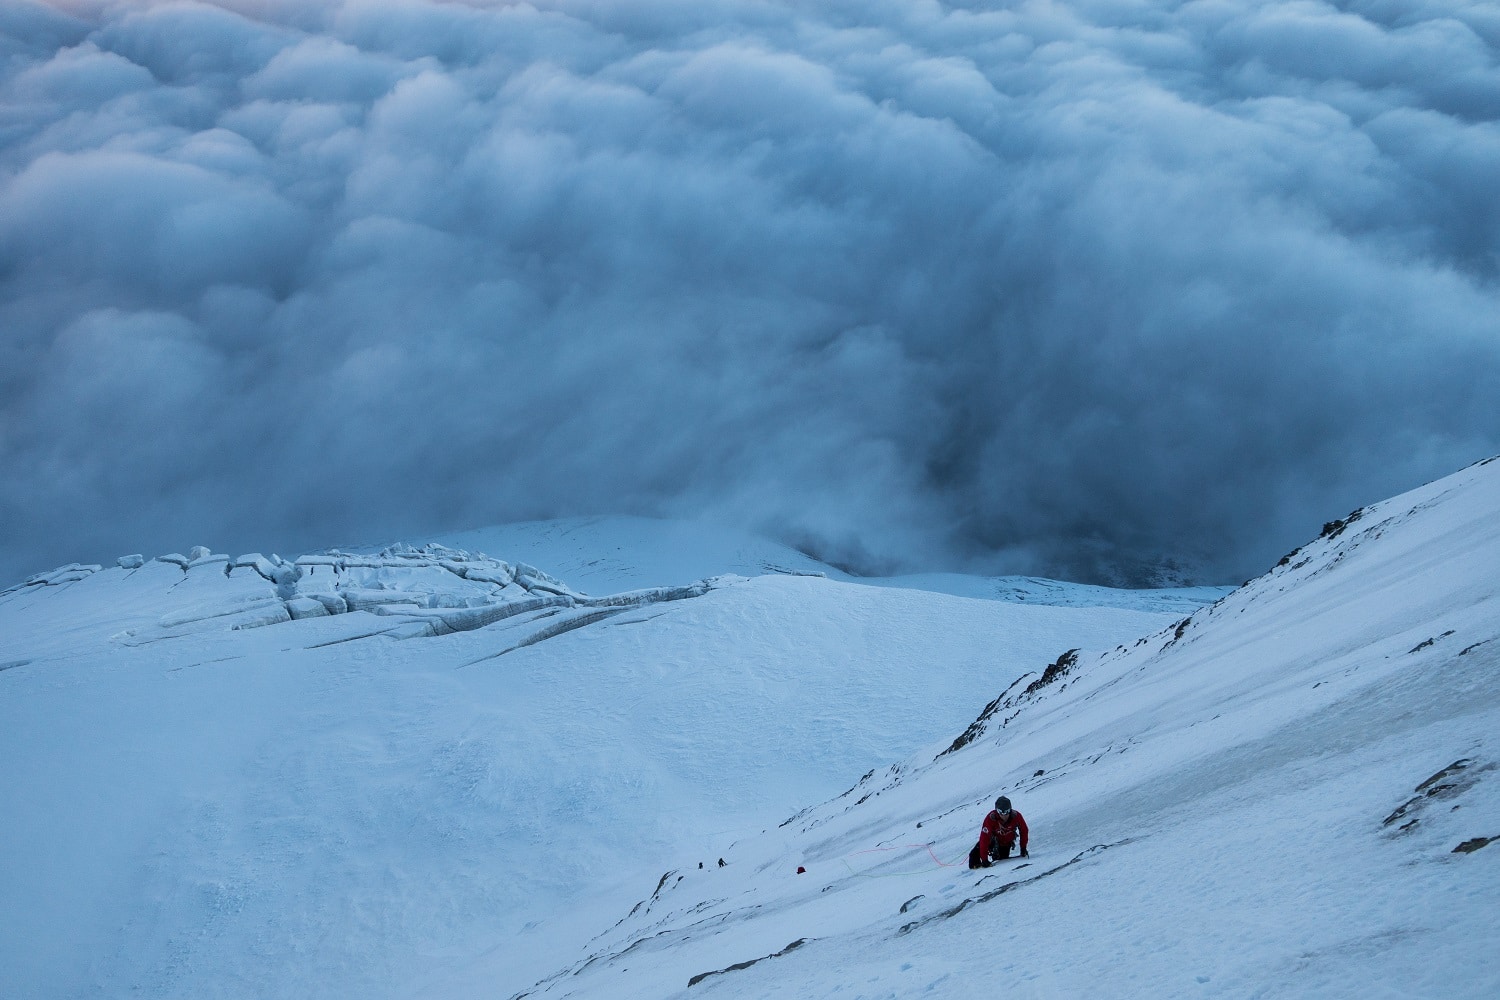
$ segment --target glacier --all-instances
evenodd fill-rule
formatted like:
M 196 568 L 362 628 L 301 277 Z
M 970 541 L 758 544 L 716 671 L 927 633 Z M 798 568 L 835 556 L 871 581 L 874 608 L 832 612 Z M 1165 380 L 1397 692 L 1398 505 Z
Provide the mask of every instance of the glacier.
M 1489 939 L 1500 894 L 1499 710 L 1500 462 L 1491 461 L 1329 522 L 1320 535 L 1241 588 L 1147 594 L 1097 592 L 1045 580 L 853 580 L 768 543 L 705 538 L 706 527 L 601 519 L 294 557 L 219 555 L 206 548 L 41 573 L 0 594 L 1 893 L 13 918 L 0 942 L 0 974 L 18 996 L 281 997 L 966 997 L 990 987 L 1025 996 L 1496 996 L 1500 973 Z M 995 795 L 1008 794 L 1032 824 L 1031 857 L 973 873 L 961 864 Z

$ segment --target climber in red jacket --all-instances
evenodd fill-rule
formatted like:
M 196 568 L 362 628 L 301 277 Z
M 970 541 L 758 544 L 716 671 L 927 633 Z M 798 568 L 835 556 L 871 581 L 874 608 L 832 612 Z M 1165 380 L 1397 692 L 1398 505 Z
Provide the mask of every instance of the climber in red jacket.
M 1029 830 L 1022 814 L 1012 809 L 1010 800 L 1002 795 L 995 801 L 995 808 L 985 817 L 978 842 L 969 854 L 969 869 L 989 867 L 993 860 L 1003 860 L 1009 858 L 1019 832 L 1020 857 L 1028 857 Z

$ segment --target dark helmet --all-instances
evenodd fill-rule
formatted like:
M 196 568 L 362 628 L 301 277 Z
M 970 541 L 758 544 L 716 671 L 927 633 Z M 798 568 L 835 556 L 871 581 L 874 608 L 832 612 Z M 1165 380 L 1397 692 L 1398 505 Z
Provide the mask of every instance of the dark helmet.
M 1011 803 L 1008 797 L 1000 796 L 995 803 L 996 810 L 1003 812 L 1007 812 L 1011 811 Z

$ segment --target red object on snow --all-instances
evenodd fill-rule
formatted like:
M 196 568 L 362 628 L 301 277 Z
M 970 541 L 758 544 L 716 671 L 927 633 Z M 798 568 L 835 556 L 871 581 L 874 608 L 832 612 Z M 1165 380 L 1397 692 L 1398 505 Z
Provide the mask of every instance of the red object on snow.
M 799 866 L 797 869 L 797 873 L 800 874 L 807 872 L 804 866 Z
M 997 810 L 992 810 L 986 817 L 983 823 L 978 845 L 979 856 L 983 859 L 989 857 L 990 841 L 995 838 L 1001 846 L 1008 848 L 1013 845 L 1017 833 L 1019 832 L 1020 849 L 1024 852 L 1028 848 L 1029 832 L 1026 822 L 1019 811 L 1012 811 L 1008 817 L 1002 817 Z

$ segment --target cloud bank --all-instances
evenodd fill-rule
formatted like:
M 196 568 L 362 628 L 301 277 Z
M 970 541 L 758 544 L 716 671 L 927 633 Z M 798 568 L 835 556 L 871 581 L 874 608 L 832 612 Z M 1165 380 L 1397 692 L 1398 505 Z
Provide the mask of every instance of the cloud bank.
M 1331 517 L 1500 450 L 1500 18 L 1493 4 L 1451 0 L 935 3 L 918 0 L 437 2 L 14 2 L 0 8 L 0 564 L 7 580 L 66 561 L 189 546 L 298 549 L 530 518 L 611 512 L 709 517 L 771 532 L 854 569 L 951 568 L 1141 581 L 1170 563 L 1217 582 L 1257 573 Z

